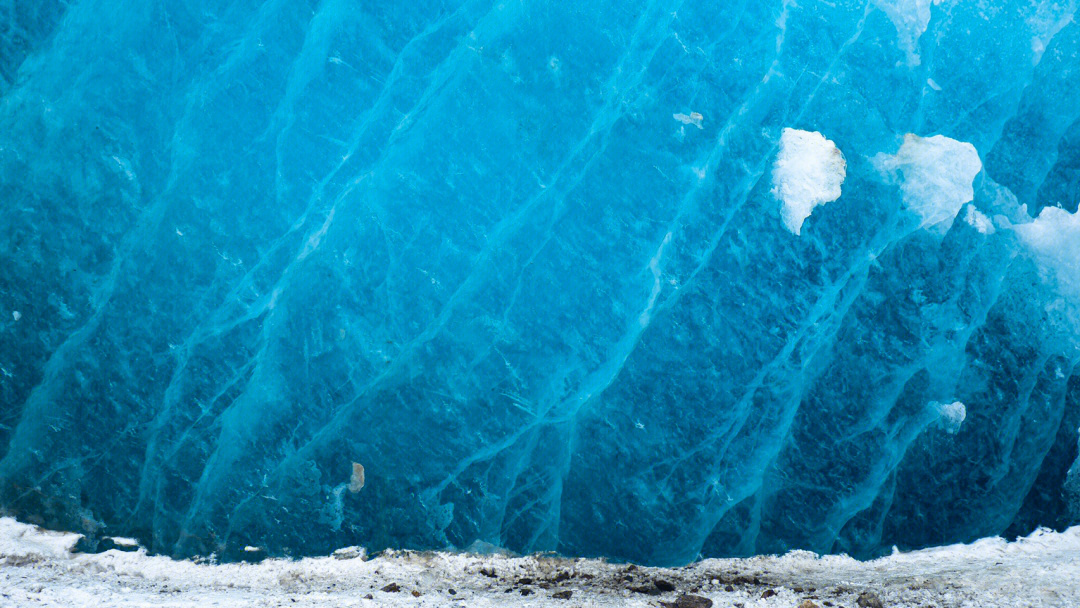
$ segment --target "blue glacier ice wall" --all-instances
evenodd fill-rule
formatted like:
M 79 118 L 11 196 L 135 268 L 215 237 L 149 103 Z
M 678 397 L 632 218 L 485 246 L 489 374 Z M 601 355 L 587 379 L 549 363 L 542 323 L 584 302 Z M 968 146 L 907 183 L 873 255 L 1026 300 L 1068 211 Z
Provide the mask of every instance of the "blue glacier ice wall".
M 237 558 L 249 544 L 273 554 L 314 554 L 345 546 L 433 548 L 493 545 L 668 564 L 710 556 L 807 549 L 860 555 L 1080 523 L 1080 220 L 1080 33 L 1076 0 L 947 0 L 642 2 L 189 0 L 0 0 L 0 510 L 29 521 L 96 534 L 132 535 L 159 553 Z

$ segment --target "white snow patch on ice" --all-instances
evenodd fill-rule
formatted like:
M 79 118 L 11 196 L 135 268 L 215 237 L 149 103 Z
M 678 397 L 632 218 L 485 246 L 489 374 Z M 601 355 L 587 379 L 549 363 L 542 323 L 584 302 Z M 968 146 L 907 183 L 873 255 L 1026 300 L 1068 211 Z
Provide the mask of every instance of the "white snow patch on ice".
M 973 181 L 983 167 L 974 145 L 939 135 L 924 138 L 913 134 L 908 134 L 896 155 L 879 154 L 874 161 L 879 171 L 890 176 L 901 175 L 900 186 L 905 206 L 922 217 L 922 227 L 935 227 L 943 233 L 949 228 L 960 209 L 974 198 Z
M 77 534 L 44 530 L 18 522 L 12 518 L 0 518 L 0 565 L 7 558 L 34 558 L 38 559 L 55 558 L 66 558 L 70 556 L 70 552 L 81 536 Z
M 772 192 L 782 203 L 781 216 L 786 228 L 794 234 L 799 235 L 803 224 L 817 206 L 837 200 L 841 194 L 841 186 L 846 176 L 846 159 L 833 142 L 825 138 L 822 133 L 786 128 L 782 131 L 778 155 L 772 169 L 773 187 Z
M 874 0 L 874 4 L 886 14 L 897 30 L 900 48 L 906 52 L 909 66 L 916 66 L 920 64 L 921 60 L 918 53 L 918 41 L 929 25 L 931 14 L 930 6 L 940 4 L 942 0 Z
M 863 563 L 844 556 L 820 556 L 804 551 L 742 559 L 708 559 L 683 568 L 638 568 L 629 584 L 627 566 L 598 560 L 498 554 L 484 555 L 441 552 L 387 552 L 365 561 L 360 550 L 346 555 L 295 560 L 270 559 L 257 563 L 212 564 L 147 555 L 144 548 L 132 553 L 113 550 L 98 554 L 71 554 L 77 535 L 44 531 L 6 517 L 0 520 L 0 605 L 62 606 L 66 608 L 133 607 L 167 605 L 173 607 L 220 605 L 234 607 L 422 606 L 536 608 L 579 606 L 644 608 L 675 600 L 682 592 L 708 597 L 718 608 L 740 604 L 757 608 L 792 608 L 811 595 L 853 607 L 860 592 L 873 591 L 890 608 L 983 606 L 1073 608 L 1080 593 L 1080 526 L 1058 533 L 1040 530 L 1013 543 L 994 537 L 972 543 L 895 554 Z M 659 578 L 670 581 L 677 589 L 654 597 L 628 591 L 634 584 Z M 552 597 L 570 591 L 572 601 Z M 762 599 L 764 589 L 773 589 L 776 595 Z

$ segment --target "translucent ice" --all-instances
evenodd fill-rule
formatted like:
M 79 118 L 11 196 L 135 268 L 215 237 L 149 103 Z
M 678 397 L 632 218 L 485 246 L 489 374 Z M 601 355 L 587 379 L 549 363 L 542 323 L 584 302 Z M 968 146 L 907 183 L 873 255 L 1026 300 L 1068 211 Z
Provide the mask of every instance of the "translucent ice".
M 253 546 L 270 555 L 331 554 L 336 548 L 501 548 L 672 564 L 713 556 L 807 549 L 864 556 L 1077 523 L 1080 331 L 1077 196 L 1080 186 L 1080 25 L 1073 0 L 610 2 L 353 1 L 0 1 L 0 513 L 100 537 L 129 537 L 153 552 L 250 560 Z

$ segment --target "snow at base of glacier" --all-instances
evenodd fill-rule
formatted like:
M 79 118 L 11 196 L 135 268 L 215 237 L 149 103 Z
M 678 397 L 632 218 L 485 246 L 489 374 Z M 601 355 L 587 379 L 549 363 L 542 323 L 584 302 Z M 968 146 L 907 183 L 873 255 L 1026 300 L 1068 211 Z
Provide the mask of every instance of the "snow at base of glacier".
M 155 553 L 243 560 L 254 546 L 271 555 L 328 554 L 338 548 L 501 548 L 663 563 L 799 549 L 868 556 L 1001 534 L 1011 537 L 1080 522 L 1080 302 L 1077 209 L 1080 175 L 1080 25 L 1073 0 L 1011 0 L 987 4 L 952 0 L 486 3 L 470 0 L 237 2 L 0 1 L 0 436 L 0 512 L 87 535 L 88 543 L 131 537 Z

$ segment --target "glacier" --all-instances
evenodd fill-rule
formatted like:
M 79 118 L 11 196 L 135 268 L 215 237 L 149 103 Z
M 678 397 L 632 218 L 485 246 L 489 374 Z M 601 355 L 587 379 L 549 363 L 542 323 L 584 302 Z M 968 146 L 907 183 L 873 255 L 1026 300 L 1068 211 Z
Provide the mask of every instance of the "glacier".
M 1076 0 L 929 0 L 562 2 L 283 0 L 182 1 L 0 0 L 0 513 L 88 537 L 131 537 L 156 554 L 242 559 L 250 546 L 272 556 L 326 555 L 341 547 L 480 550 L 488 546 L 675 566 L 701 558 L 804 550 L 866 556 L 1080 524 L 1080 104 L 1080 35 Z

